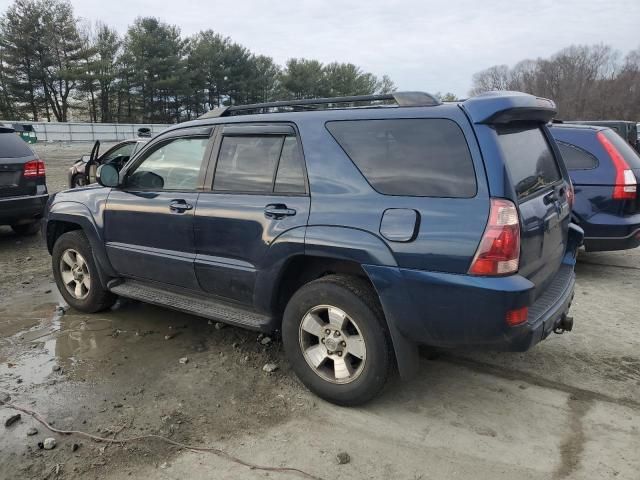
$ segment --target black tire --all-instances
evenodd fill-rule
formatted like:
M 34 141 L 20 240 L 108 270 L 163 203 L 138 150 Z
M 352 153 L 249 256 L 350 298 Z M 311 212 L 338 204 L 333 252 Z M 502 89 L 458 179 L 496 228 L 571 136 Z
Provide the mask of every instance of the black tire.
M 23 236 L 30 236 L 34 235 L 38 233 L 40 229 L 40 222 L 38 221 L 28 223 L 11 225 L 12 230 L 18 235 Z
M 75 188 L 79 187 L 86 186 L 86 179 L 84 175 L 79 173 L 75 174 L 72 178 L 71 184 L 71 188 Z
M 98 268 L 95 262 L 90 244 L 84 232 L 80 230 L 76 230 L 65 233 L 58 238 L 55 243 L 52 252 L 52 267 L 55 281 L 59 291 L 69 305 L 74 308 L 83 312 L 92 313 L 100 311 L 110 307 L 114 304 L 117 297 L 103 287 L 99 279 Z M 87 294 L 84 298 L 77 298 L 68 291 L 66 286 L 62 277 L 61 263 L 63 255 L 69 250 L 77 252 L 81 255 L 89 275 L 89 286 Z
M 391 343 L 383 313 L 375 292 L 367 282 L 356 277 L 341 275 L 329 275 L 302 286 L 289 300 L 284 313 L 282 325 L 282 336 L 285 352 L 293 370 L 305 386 L 322 398 L 333 403 L 346 406 L 352 406 L 364 403 L 376 396 L 383 389 L 393 365 L 393 355 Z M 358 375 L 347 383 L 334 383 L 324 378 L 305 359 L 301 327 L 305 315 L 316 308 L 321 308 L 326 305 L 339 308 L 355 322 L 366 347 L 366 359 Z

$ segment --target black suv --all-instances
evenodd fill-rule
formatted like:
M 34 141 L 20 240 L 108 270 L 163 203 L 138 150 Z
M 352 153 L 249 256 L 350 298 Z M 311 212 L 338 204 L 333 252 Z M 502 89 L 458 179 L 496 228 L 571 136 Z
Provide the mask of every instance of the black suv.
M 570 179 L 546 124 L 556 112 L 552 101 L 516 93 L 482 95 L 462 102 L 443 104 L 426 93 L 411 92 L 388 95 L 292 101 L 222 108 L 159 134 L 130 159 L 120 172 L 112 165 L 101 165 L 97 172 L 99 185 L 58 193 L 48 205 L 45 232 L 57 286 L 69 305 L 89 313 L 109 307 L 118 294 L 264 332 L 281 330 L 285 351 L 297 375 L 313 392 L 333 402 L 350 405 L 364 402 L 380 391 L 395 363 L 403 377 L 416 370 L 418 344 L 446 347 L 461 346 L 524 351 L 554 332 L 571 330 L 572 320 L 567 314 L 573 297 L 575 252 L 582 239 L 582 230 L 570 224 Z
M 0 127 L 0 225 L 10 225 L 15 232 L 22 235 L 36 234 L 39 229 L 39 220 L 42 216 L 48 196 L 45 180 L 45 164 L 29 146 L 10 128 Z

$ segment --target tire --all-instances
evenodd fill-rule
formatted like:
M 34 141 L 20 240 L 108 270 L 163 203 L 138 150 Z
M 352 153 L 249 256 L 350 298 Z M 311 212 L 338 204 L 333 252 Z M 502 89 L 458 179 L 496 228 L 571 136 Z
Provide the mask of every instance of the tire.
M 356 277 L 341 275 L 330 275 L 303 285 L 292 297 L 285 308 L 282 325 L 282 337 L 285 351 L 293 370 L 304 385 L 321 398 L 338 405 L 353 406 L 367 402 L 377 395 L 384 387 L 393 365 L 393 355 L 391 343 L 383 313 L 376 294 L 367 282 Z
M 84 175 L 82 174 L 75 174 L 72 178 L 71 184 L 71 188 L 76 188 L 84 186 L 86 186 L 86 180 Z
M 12 230 L 18 235 L 23 236 L 30 236 L 34 235 L 38 233 L 40 229 L 40 222 L 38 221 L 28 223 L 11 225 Z
M 55 281 L 59 291 L 69 305 L 82 312 L 93 313 L 109 308 L 116 301 L 116 296 L 103 287 L 99 278 L 98 268 L 95 262 L 90 244 L 85 234 L 80 229 L 62 234 L 56 241 L 52 251 L 52 267 Z

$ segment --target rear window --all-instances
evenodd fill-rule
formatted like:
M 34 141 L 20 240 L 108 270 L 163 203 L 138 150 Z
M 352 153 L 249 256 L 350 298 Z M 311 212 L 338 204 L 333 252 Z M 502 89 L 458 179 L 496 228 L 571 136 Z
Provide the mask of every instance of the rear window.
M 551 148 L 540 127 L 504 126 L 497 129 L 499 143 L 502 150 L 504 159 L 519 200 L 544 189 L 562 178 L 561 174 Z
M 574 145 L 559 141 L 557 143 L 563 159 L 568 170 L 586 170 L 595 169 L 598 165 L 598 161 L 596 157 L 590 153 Z
M 622 156 L 631 169 L 640 169 L 640 157 L 636 151 L 621 137 L 610 129 L 607 129 L 602 131 L 606 137 L 615 147 Z
M 463 133 L 455 122 L 445 119 L 389 119 L 382 120 L 333 121 L 327 123 L 327 128 L 374 189 L 380 193 L 389 195 L 466 198 L 476 196 L 476 179 L 472 159 Z
M 34 156 L 34 154 L 25 142 L 15 133 L 10 132 L 6 133 L 0 133 L 0 158 L 16 158 Z

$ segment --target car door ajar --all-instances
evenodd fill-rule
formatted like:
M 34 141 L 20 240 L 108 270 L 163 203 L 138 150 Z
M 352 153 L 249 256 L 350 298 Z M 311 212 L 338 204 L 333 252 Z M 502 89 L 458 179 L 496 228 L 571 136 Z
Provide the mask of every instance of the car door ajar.
M 226 125 L 220 129 L 211 161 L 212 166 L 206 182 L 213 188 L 200 194 L 195 215 L 195 237 L 197 253 L 195 264 L 196 275 L 203 290 L 225 298 L 250 305 L 255 302 L 256 281 L 260 273 L 271 267 L 274 259 L 269 250 L 278 237 L 295 229 L 307 227 L 310 203 L 301 148 L 293 126 L 283 124 L 253 125 Z M 289 248 L 299 248 L 302 254 L 305 245 L 301 242 Z
M 106 248 L 109 259 L 116 271 L 123 276 L 199 290 L 194 271 L 195 245 L 193 231 L 193 219 L 198 196 L 204 177 L 203 161 L 208 155 L 211 128 L 200 128 L 174 132 L 157 142 L 121 174 L 122 186 L 110 191 L 104 215 Z

